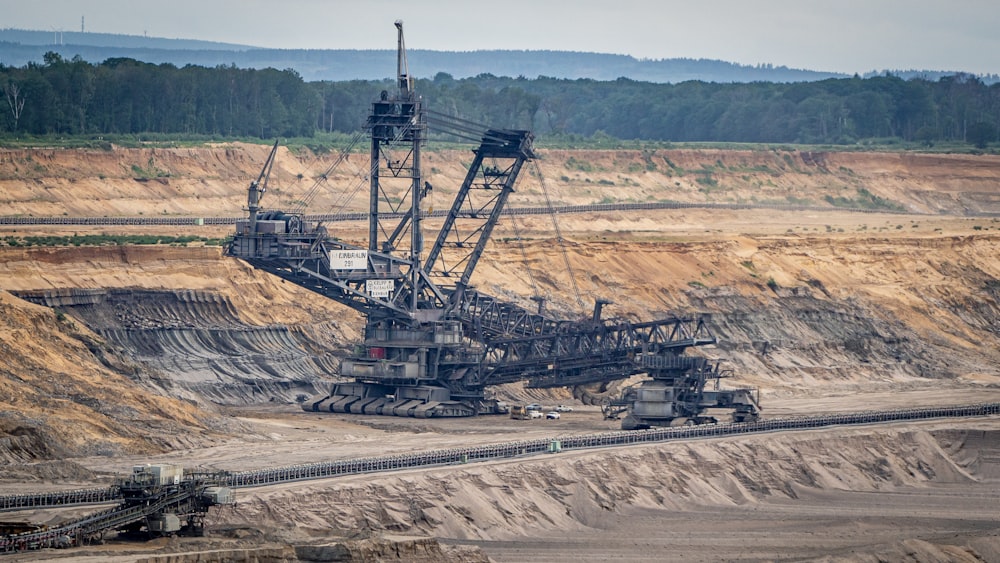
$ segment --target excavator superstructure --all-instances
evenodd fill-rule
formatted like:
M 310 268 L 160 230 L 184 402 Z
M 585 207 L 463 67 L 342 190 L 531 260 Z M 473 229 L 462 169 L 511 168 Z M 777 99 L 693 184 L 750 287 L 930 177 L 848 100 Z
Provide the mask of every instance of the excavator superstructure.
M 598 300 L 591 317 L 581 321 L 557 320 L 542 310 L 532 311 L 477 291 L 470 280 L 525 165 L 535 158 L 532 133 L 525 130 L 491 129 L 427 110 L 415 92 L 406 61 L 402 22 L 396 22 L 398 40 L 396 92 L 383 91 L 372 104 L 365 130 L 370 141 L 368 244 L 352 245 L 332 237 L 321 223 L 310 222 L 302 211 L 263 210 L 260 204 L 279 145 L 275 144 L 261 172 L 248 188 L 248 219 L 240 221 L 227 254 L 359 311 L 366 319 L 364 339 L 341 363 L 341 375 L 350 381 L 336 384 L 329 394 L 305 402 L 304 410 L 421 417 L 466 416 L 503 412 L 503 407 L 486 392 L 492 386 L 524 380 L 533 388 L 602 384 L 642 373 L 652 376 L 627 406 L 620 399 L 609 400 L 606 411 L 625 415 L 624 428 L 667 424 L 679 418 L 701 423 L 710 419 L 701 414 L 711 407 L 732 409 L 736 420 L 754 420 L 759 412 L 755 395 L 745 390 L 704 391 L 705 382 L 718 376 L 718 366 L 703 358 L 684 355 L 686 348 L 715 343 L 703 317 L 672 317 L 638 323 L 605 321 L 600 314 L 604 301 Z M 428 214 L 425 203 L 434 188 L 423 179 L 420 154 L 430 128 L 478 142 L 465 178 L 426 253 L 423 223 Z

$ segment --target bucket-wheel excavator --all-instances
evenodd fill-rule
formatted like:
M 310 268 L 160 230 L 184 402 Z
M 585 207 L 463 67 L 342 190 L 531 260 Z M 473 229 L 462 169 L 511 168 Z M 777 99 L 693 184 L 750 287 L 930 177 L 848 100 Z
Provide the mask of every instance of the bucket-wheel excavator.
M 599 300 L 591 317 L 581 321 L 557 320 L 543 310 L 532 311 L 477 291 L 469 282 L 524 166 L 535 157 L 529 130 L 479 129 L 472 123 L 428 110 L 415 92 L 407 64 L 401 21 L 396 23 L 398 38 L 396 92 L 384 92 L 373 102 L 363 135 L 370 139 L 368 246 L 348 244 L 329 235 L 323 224 L 307 221 L 302 208 L 291 211 L 263 210 L 260 204 L 275 158 L 277 143 L 257 179 L 248 186 L 248 219 L 240 221 L 227 254 L 359 311 L 366 319 L 364 339 L 341 364 L 341 375 L 351 381 L 334 385 L 331 394 L 306 401 L 304 410 L 423 417 L 455 417 L 502 412 L 502 406 L 486 396 L 489 387 L 522 380 L 532 387 L 576 386 L 619 380 L 645 373 L 651 378 L 605 406 L 608 414 L 622 414 L 625 429 L 667 424 L 682 418 L 693 423 L 715 420 L 704 414 L 709 408 L 730 408 L 736 421 L 756 419 L 759 411 L 755 394 L 748 390 L 705 390 L 707 380 L 718 379 L 718 366 L 703 358 L 684 355 L 686 348 L 715 343 L 704 319 L 672 317 L 642 322 L 614 322 L 603 319 Z M 423 203 L 434 188 L 422 178 L 420 153 L 430 128 L 479 142 L 474 157 L 429 251 L 424 253 L 423 220 L 429 215 Z

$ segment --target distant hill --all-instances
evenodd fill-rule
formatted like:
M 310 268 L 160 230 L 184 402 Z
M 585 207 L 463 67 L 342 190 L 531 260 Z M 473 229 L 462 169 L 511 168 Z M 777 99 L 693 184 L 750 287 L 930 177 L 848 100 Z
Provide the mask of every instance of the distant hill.
M 171 39 L 124 35 L 3 29 L 0 33 L 0 64 L 19 67 L 31 62 L 41 63 L 45 52 L 53 51 L 68 59 L 78 56 L 89 62 L 99 63 L 109 58 L 124 57 L 157 64 L 170 63 L 176 66 L 195 65 L 212 67 L 222 65 L 255 68 L 295 69 L 306 81 L 376 80 L 391 76 L 395 68 L 395 50 L 299 50 L 263 49 L 250 46 L 180 39 Z M 746 82 L 757 81 L 788 82 L 811 81 L 846 76 L 838 73 L 821 72 L 768 65 L 751 66 L 706 59 L 637 59 L 631 56 L 581 52 L 504 50 L 450 52 L 415 49 L 408 51 L 410 70 L 414 76 L 430 78 L 441 72 L 460 78 L 489 74 L 502 76 L 535 78 L 539 76 L 576 79 L 614 80 L 621 77 L 657 83 L 674 83 L 692 80 L 711 82 Z
M 11 29 L 0 29 L 0 42 L 17 43 L 26 46 L 66 47 L 78 46 L 126 48 L 147 48 L 173 50 L 244 50 L 253 48 L 252 46 L 197 40 L 164 38 L 130 35 L 82 32 L 66 31 L 46 31 Z
M 209 67 L 234 65 L 241 68 L 293 69 L 306 81 L 376 80 L 390 77 L 395 68 L 395 50 L 302 50 L 264 49 L 251 46 L 194 40 L 111 34 L 2 29 L 0 33 L 0 64 L 20 68 L 30 62 L 41 63 L 45 52 L 53 51 L 68 59 L 78 56 L 91 63 L 99 63 L 111 58 L 129 58 L 156 64 L 169 63 L 179 67 L 194 65 Z M 658 83 L 678 83 L 693 80 L 722 83 L 767 82 L 790 83 L 849 77 L 845 74 L 766 65 L 743 65 L 718 60 L 681 58 L 661 59 L 637 59 L 631 56 L 584 52 L 505 50 L 450 52 L 415 49 L 408 52 L 411 75 L 430 79 L 439 73 L 446 73 L 457 79 L 482 75 L 534 78 L 541 76 L 564 79 L 614 80 L 623 77 L 638 81 Z M 906 70 L 889 72 L 904 79 L 916 77 L 932 80 L 960 73 L 953 71 Z M 987 84 L 1000 82 L 1000 75 L 979 76 Z M 880 75 L 886 71 L 870 71 L 865 77 Z

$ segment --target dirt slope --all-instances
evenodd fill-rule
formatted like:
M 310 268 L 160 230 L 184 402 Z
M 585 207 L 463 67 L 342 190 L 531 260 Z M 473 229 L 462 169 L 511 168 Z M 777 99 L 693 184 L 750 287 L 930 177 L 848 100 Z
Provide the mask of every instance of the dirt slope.
M 348 321 L 343 331 L 329 313 L 336 308 L 339 317 L 352 322 L 355 318 L 319 298 L 255 273 L 247 266 L 221 258 L 219 248 L 181 248 L 108 247 L 75 249 L 0 249 L 0 287 L 34 295 L 47 307 L 32 305 L 5 292 L 0 304 L 4 309 L 0 334 L 5 362 L 0 367 L 6 433 L 31 437 L 5 440 L 0 453 L 14 460 L 47 459 L 105 451 L 116 454 L 166 451 L 186 443 L 212 443 L 206 429 L 232 426 L 215 410 L 214 404 L 293 400 L 298 393 L 315 393 L 312 377 L 335 369 L 336 359 L 330 354 L 356 335 L 356 327 Z M 125 294 L 115 294 L 114 288 L 130 288 Z M 297 374 L 296 361 L 304 365 Z
M 624 559 L 635 561 L 805 560 L 823 553 L 833 561 L 989 561 L 1000 555 L 995 508 L 1000 488 L 989 476 L 996 468 L 995 425 L 964 431 L 939 430 L 933 423 L 910 429 L 854 429 L 835 433 L 817 432 L 641 447 L 618 451 L 555 455 L 542 459 L 471 466 L 460 470 L 417 471 L 395 476 L 350 478 L 244 492 L 239 508 L 218 514 L 226 526 L 251 527 L 271 523 L 275 540 L 299 542 L 341 534 L 431 536 L 480 547 L 496 561 L 564 561 Z
M 657 201 L 828 205 L 827 197 L 847 205 L 895 206 L 910 212 L 960 214 L 1000 212 L 1000 197 L 995 189 L 1000 179 L 1000 156 L 898 153 L 811 152 L 779 149 L 745 150 L 662 150 L 588 151 L 538 150 L 540 158 L 521 182 L 511 205 L 545 205 L 546 192 L 554 205 Z M 246 201 L 246 185 L 259 174 L 270 147 L 235 143 L 211 148 L 166 148 L 94 150 L 29 149 L 0 151 L 0 206 L 3 215 L 66 216 L 240 216 Z M 263 205 L 286 209 L 298 204 L 313 187 L 318 187 L 308 211 L 315 213 L 368 209 L 365 196 L 344 197 L 360 185 L 365 192 L 364 155 L 354 155 L 327 175 L 338 154 L 291 153 L 282 146 L 278 154 Z M 425 178 L 435 187 L 430 206 L 447 208 L 456 188 L 460 186 L 473 155 L 468 151 L 451 150 L 424 153 Z
M 130 363 L 108 348 L 99 337 L 75 320 L 50 309 L 27 303 L 0 291 L 0 354 L 4 359 L 0 366 L 0 460 L 9 463 L 61 458 L 82 453 L 94 455 L 117 455 L 127 452 L 156 452 L 182 445 L 182 434 L 207 434 L 221 426 L 216 416 L 199 410 L 184 402 L 154 394 L 140 384 L 141 367 Z M 123 374 L 134 374 L 137 379 L 130 379 Z

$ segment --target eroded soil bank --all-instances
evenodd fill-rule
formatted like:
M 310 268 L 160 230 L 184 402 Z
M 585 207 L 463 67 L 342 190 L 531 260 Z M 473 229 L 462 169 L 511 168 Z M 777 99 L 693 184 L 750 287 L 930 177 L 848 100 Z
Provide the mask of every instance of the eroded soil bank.
M 480 289 L 531 308 L 530 295 L 548 296 L 548 308 L 568 318 L 585 315 L 593 298 L 611 298 L 608 314 L 638 321 L 669 314 L 708 314 L 719 345 L 694 351 L 722 359 L 735 375 L 732 384 L 759 386 L 764 397 L 997 385 L 1000 366 L 1000 264 L 996 260 L 1000 235 L 958 224 L 948 228 L 925 225 L 923 233 L 764 235 L 726 231 L 714 240 L 658 240 L 660 233 L 632 234 L 630 241 L 580 238 L 562 246 L 547 238 L 495 244 L 475 278 Z M 37 306 L 8 293 L 0 298 L 5 328 L 0 333 L 8 360 L 0 370 L 8 392 L 0 397 L 10 438 L 3 447 L 9 460 L 47 459 L 69 453 L 151 451 L 211 438 L 226 423 L 217 406 L 294 402 L 335 382 L 339 356 L 358 338 L 362 319 L 348 309 L 223 256 L 218 247 L 103 247 L 54 249 L 0 248 L 0 284 Z M 98 381 L 132 388 L 113 397 L 140 397 L 146 390 L 172 399 L 156 399 L 156 416 L 137 399 L 124 405 L 98 393 Z M 157 415 L 198 426 L 199 432 L 179 432 L 154 420 Z M 72 433 L 52 429 L 50 413 L 77 430 Z M 576 216 L 563 222 L 582 231 L 588 219 Z M 146 438 L 126 446 L 125 436 L 138 431 Z M 515 390 L 501 391 L 514 401 L 528 398 Z M 569 390 L 543 396 L 571 401 Z M 840 217 L 841 221 L 871 221 L 867 215 Z M 670 214 L 655 217 L 672 225 Z M 581 299 L 566 289 L 578 287 Z
M 1000 204 L 995 188 L 1000 178 L 1000 155 L 982 155 L 811 151 L 764 147 L 755 150 L 673 149 L 621 150 L 538 150 L 538 162 L 521 181 L 511 205 L 546 205 L 546 197 L 555 205 L 583 205 L 604 202 L 671 201 L 697 203 L 727 203 L 861 206 L 921 213 L 957 215 L 997 214 Z M 232 143 L 210 147 L 133 149 L 114 147 L 109 150 L 0 149 L 0 205 L 3 215 L 32 216 L 242 216 L 247 186 L 259 173 L 269 153 L 270 146 Z M 264 205 L 285 210 L 302 201 L 303 196 L 317 188 L 310 199 L 310 213 L 367 210 L 366 197 L 345 197 L 357 184 L 364 184 L 365 155 L 353 154 L 342 164 L 330 171 L 339 153 L 292 152 L 280 146 Z M 470 150 L 431 150 L 423 153 L 425 179 L 435 187 L 431 205 L 447 209 L 472 157 Z

